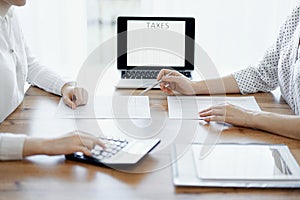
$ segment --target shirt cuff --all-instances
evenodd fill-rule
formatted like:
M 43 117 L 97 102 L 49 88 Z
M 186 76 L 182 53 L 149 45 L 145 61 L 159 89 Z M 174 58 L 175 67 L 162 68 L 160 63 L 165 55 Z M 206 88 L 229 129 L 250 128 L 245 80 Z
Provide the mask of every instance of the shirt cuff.
M 1 134 L 0 137 L 0 160 L 19 160 L 23 159 L 23 148 L 26 135 L 22 135 L 6 134 Z
M 255 84 L 252 84 L 256 82 L 255 77 L 254 79 L 253 74 L 255 74 L 255 71 L 250 67 L 233 73 L 233 76 L 235 79 L 241 93 L 242 94 L 246 94 L 258 92 L 257 91 L 255 87 Z
M 55 83 L 55 85 L 52 92 L 57 95 L 61 96 L 62 95 L 61 91 L 64 85 L 68 83 L 67 81 L 61 79 L 57 79 Z

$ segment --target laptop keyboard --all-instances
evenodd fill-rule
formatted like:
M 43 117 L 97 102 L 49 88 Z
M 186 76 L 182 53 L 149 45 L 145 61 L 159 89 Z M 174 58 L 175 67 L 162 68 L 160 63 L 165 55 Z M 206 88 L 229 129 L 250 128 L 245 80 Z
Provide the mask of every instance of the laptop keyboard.
M 125 70 L 127 71 L 122 71 L 121 75 L 122 79 L 156 79 L 158 74 L 161 71 L 155 70 Z M 186 76 L 186 77 L 191 78 L 191 72 L 183 71 L 178 71 L 181 73 Z
M 126 146 L 127 146 L 128 142 L 127 140 L 118 138 L 108 137 L 100 137 L 99 139 L 105 144 L 106 148 L 104 149 L 101 147 L 97 145 L 95 147 L 91 152 L 92 152 L 93 157 L 99 160 L 107 159 L 110 158 L 115 155 L 120 151 Z

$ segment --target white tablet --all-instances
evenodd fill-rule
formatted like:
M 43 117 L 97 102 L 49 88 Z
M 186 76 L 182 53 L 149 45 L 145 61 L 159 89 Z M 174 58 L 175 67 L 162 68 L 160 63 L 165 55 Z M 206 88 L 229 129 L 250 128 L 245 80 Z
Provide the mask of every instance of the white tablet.
M 200 179 L 236 180 L 300 180 L 300 168 L 286 145 L 281 145 L 251 144 L 218 144 L 214 146 L 204 145 L 193 145 L 192 148 L 194 162 L 197 174 Z

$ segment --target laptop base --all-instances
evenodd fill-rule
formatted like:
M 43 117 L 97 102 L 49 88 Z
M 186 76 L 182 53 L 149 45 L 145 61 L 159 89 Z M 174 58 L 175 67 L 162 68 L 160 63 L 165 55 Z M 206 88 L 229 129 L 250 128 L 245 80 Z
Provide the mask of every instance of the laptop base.
M 144 89 L 150 86 L 157 81 L 154 79 L 120 79 L 118 83 L 114 86 L 118 89 Z M 160 86 L 158 85 L 155 87 L 153 88 L 159 89 Z

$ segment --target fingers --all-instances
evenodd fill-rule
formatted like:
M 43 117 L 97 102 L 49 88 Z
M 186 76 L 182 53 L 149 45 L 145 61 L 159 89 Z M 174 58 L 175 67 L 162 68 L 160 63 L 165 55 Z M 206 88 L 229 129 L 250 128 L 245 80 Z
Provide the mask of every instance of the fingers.
M 73 102 L 75 103 L 76 107 L 81 105 L 85 105 L 87 103 L 88 99 L 88 95 L 86 90 L 82 88 L 74 88 L 72 94 L 71 92 Z
M 94 136 L 90 134 L 86 133 L 76 133 L 80 138 L 82 144 L 86 146 L 87 148 L 91 150 L 97 145 L 102 146 L 100 147 L 105 148 L 105 145 L 101 140 Z
M 79 151 L 88 156 L 92 156 L 91 150 L 93 150 L 97 145 L 103 148 L 106 148 L 104 143 L 100 140 L 92 135 L 91 135 L 87 133 L 75 133 L 76 138 L 77 136 L 77 141 L 76 141 L 78 145 L 76 151 Z
M 173 97 L 174 94 L 172 90 L 168 87 L 165 85 L 160 85 L 160 88 L 163 92 L 169 94 L 167 95 L 172 95 Z
M 199 117 L 204 119 L 204 121 L 209 122 L 213 121 L 218 122 L 226 122 L 224 121 L 228 118 L 227 114 L 227 107 L 231 105 L 225 104 L 221 104 L 223 105 L 212 106 L 208 108 L 203 110 L 198 113 Z
M 200 118 L 207 122 L 215 121 L 216 122 L 225 122 L 234 125 L 238 126 L 247 127 L 247 122 L 252 115 L 252 111 L 246 110 L 238 106 L 226 103 L 222 105 L 213 106 L 207 109 L 202 110 L 198 113 Z
M 79 88 L 75 87 L 77 88 L 71 88 L 67 90 L 64 90 L 63 96 L 63 100 L 66 105 L 73 109 L 75 109 L 79 106 L 87 104 L 88 98 L 88 92 L 83 88 Z
M 214 115 L 225 115 L 225 109 L 223 108 L 213 108 L 215 109 L 211 109 L 204 112 L 199 112 L 199 116 L 202 117 L 206 117 Z
M 68 106 L 73 109 L 77 108 L 76 107 L 76 104 L 67 96 L 63 96 L 63 102 Z
M 159 80 L 164 76 L 170 72 L 171 70 L 166 69 L 162 69 L 159 73 L 157 77 L 157 80 Z
M 96 147 L 94 146 L 99 146 L 105 149 L 106 148 L 103 142 L 102 142 L 97 138 L 92 135 L 86 133 L 82 133 L 74 132 L 63 136 L 51 139 L 39 140 L 37 142 L 41 143 L 40 147 L 35 154 L 56 155 L 69 154 L 77 152 L 81 152 L 88 156 L 92 155 L 91 151 Z
M 173 90 L 176 90 L 178 83 L 179 85 L 182 79 L 182 77 L 176 76 L 163 76 L 162 78 L 162 82 L 160 83 L 160 87 L 162 91 L 170 95 L 174 95 Z
M 163 84 L 164 82 L 167 83 L 175 83 L 179 82 L 181 77 L 169 75 L 170 76 L 163 76 L 162 79 Z
M 178 72 L 173 70 L 166 69 L 162 69 L 159 73 L 157 77 L 157 80 L 160 80 L 161 79 L 168 74 L 170 75 L 168 76 L 180 76 L 182 75 Z M 171 74 L 168 73 L 172 72 L 171 73 Z
M 79 152 L 83 152 L 82 153 L 87 156 L 92 156 L 92 154 L 90 150 L 85 147 L 81 146 L 80 146 L 77 151 Z
M 91 137 L 90 140 L 92 143 L 91 148 L 92 146 L 91 150 L 92 149 L 97 145 L 103 148 L 106 148 L 105 144 L 99 139 L 95 137 Z
M 172 70 L 165 69 L 161 70 L 157 78 L 159 80 L 161 80 L 160 87 L 162 91 L 170 95 L 174 95 L 174 91 L 178 92 L 182 94 L 188 95 L 192 95 L 196 94 L 196 93 L 193 87 L 193 82 L 186 77 L 182 74 L 178 72 L 173 70 Z
M 208 116 L 210 117 L 206 117 L 205 116 L 204 121 L 209 123 L 210 122 L 214 121 L 215 122 L 225 122 L 225 118 L 226 120 L 225 116 Z

